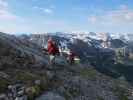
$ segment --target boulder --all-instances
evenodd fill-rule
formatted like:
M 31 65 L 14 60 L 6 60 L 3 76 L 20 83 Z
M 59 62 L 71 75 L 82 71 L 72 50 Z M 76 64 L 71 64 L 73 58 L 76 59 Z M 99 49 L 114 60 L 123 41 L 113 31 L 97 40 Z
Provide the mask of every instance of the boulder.
M 46 92 L 48 93 L 44 94 L 35 100 L 65 100 L 65 98 L 55 93 L 51 92 Z
M 0 73 L 0 77 L 2 78 L 9 79 L 9 75 L 5 74 L 7 73 L 1 72 Z

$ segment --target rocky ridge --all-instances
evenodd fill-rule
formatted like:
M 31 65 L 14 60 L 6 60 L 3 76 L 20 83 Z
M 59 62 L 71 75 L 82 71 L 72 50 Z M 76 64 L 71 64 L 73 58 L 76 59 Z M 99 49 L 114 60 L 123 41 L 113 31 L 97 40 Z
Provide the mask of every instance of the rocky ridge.
M 96 69 L 95 70 L 95 66 L 92 66 L 86 63 L 87 64 L 68 65 L 70 64 L 59 65 L 61 64 L 50 66 L 48 64 L 48 56 L 44 54 L 40 47 L 33 43 L 33 42 L 21 40 L 20 38 L 6 34 L 2 33 L 0 33 L 0 85 L 0 94 L 1 92 L 0 98 L 5 95 L 9 94 L 8 88 L 10 85 L 13 86 L 20 84 L 25 88 L 25 94 L 28 98 L 30 100 L 131 100 L 133 99 L 132 94 L 132 87 L 126 80 L 120 79 L 115 79 L 100 72 Z M 47 67 L 51 67 L 51 69 L 47 69 Z

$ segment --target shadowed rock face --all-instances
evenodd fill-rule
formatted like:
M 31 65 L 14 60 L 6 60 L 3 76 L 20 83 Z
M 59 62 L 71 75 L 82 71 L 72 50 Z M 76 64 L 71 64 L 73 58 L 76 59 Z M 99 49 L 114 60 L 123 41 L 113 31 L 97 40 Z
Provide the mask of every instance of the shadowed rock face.
M 127 44 L 125 42 L 119 39 L 113 39 L 109 42 L 111 42 L 111 47 L 114 48 L 120 48 L 125 46 Z
M 3 68 L 7 66 L 10 67 L 8 66 L 17 67 L 21 67 L 21 68 L 25 67 L 29 67 L 33 65 L 36 65 L 41 64 L 38 66 L 46 65 L 48 62 L 46 58 L 43 54 L 41 50 L 38 46 L 26 40 L 22 40 L 13 36 L 2 33 L 0 33 L 0 57 L 1 61 L 0 64 L 1 68 Z

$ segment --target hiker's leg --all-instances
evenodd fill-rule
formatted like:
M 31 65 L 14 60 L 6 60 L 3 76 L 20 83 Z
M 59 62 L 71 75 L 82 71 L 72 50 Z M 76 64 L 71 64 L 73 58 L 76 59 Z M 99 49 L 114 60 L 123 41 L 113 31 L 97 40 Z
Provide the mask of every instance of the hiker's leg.
M 53 64 L 52 63 L 52 55 L 49 55 L 49 65 Z
M 50 65 L 54 64 L 55 55 L 54 57 L 54 55 L 50 55 L 50 63 L 49 61 Z
M 49 54 L 49 66 L 51 63 L 51 56 Z
M 55 56 L 54 54 L 52 61 L 53 66 L 55 63 L 56 54 Z
M 71 66 L 72 64 L 72 60 L 70 58 L 69 63 Z
M 75 64 L 74 63 L 74 59 L 71 59 L 70 62 L 71 65 Z

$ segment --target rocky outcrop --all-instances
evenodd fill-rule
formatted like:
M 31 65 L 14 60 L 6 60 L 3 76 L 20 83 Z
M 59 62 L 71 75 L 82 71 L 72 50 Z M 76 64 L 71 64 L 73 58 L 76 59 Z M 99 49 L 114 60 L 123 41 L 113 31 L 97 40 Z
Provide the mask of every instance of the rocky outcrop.
M 14 97 L 20 96 L 21 90 L 25 89 L 25 93 L 23 96 L 25 97 L 25 95 L 31 100 L 35 100 L 35 98 L 38 97 L 36 100 L 128 100 L 133 99 L 133 96 L 131 95 L 133 88 L 125 79 L 125 75 L 124 78 L 118 79 L 114 79 L 100 72 L 98 71 L 100 70 L 95 69 L 95 66 L 88 65 L 88 63 L 82 64 L 76 64 L 72 65 L 66 64 L 62 65 L 62 60 L 60 65 L 57 63 L 51 66 L 47 65 L 48 63 L 48 56 L 44 54 L 43 53 L 40 47 L 38 46 L 34 43 L 24 38 L 21 38 L 9 35 L 0 32 L 0 85 L 0 91 L 1 95 L 0 96 L 1 98 L 5 97 L 6 93 L 10 95 L 10 91 L 7 91 L 8 89 L 15 88 L 19 86 L 20 90 L 19 88 L 17 92 L 16 91 Z M 80 44 L 82 48 L 79 49 L 85 48 L 84 47 L 89 44 L 85 44 L 79 40 L 77 40 L 78 42 L 76 45 Z M 104 55 L 105 51 L 106 51 L 108 55 L 112 51 L 104 50 L 106 49 L 101 49 L 100 53 Z M 107 57 L 109 56 L 105 54 L 106 58 Z M 88 49 L 93 51 L 92 47 L 91 49 Z M 50 68 L 48 70 L 46 66 Z M 99 69 L 100 67 L 102 65 L 99 65 Z M 40 97 L 37 96 L 41 95 Z M 87 49 L 82 49 L 85 50 Z
M 35 100 L 65 100 L 65 98 L 55 93 L 49 92 L 47 93 L 46 93 Z
M 0 64 L 0 68 L 8 66 L 23 68 L 23 67 L 27 68 L 25 67 L 30 67 L 34 66 L 36 67 L 43 66 L 48 64 L 48 61 L 42 52 L 40 48 L 36 45 L 26 40 L 22 40 L 14 36 L 9 35 L 2 33 L 0 33 L 0 60 L 1 60 Z

